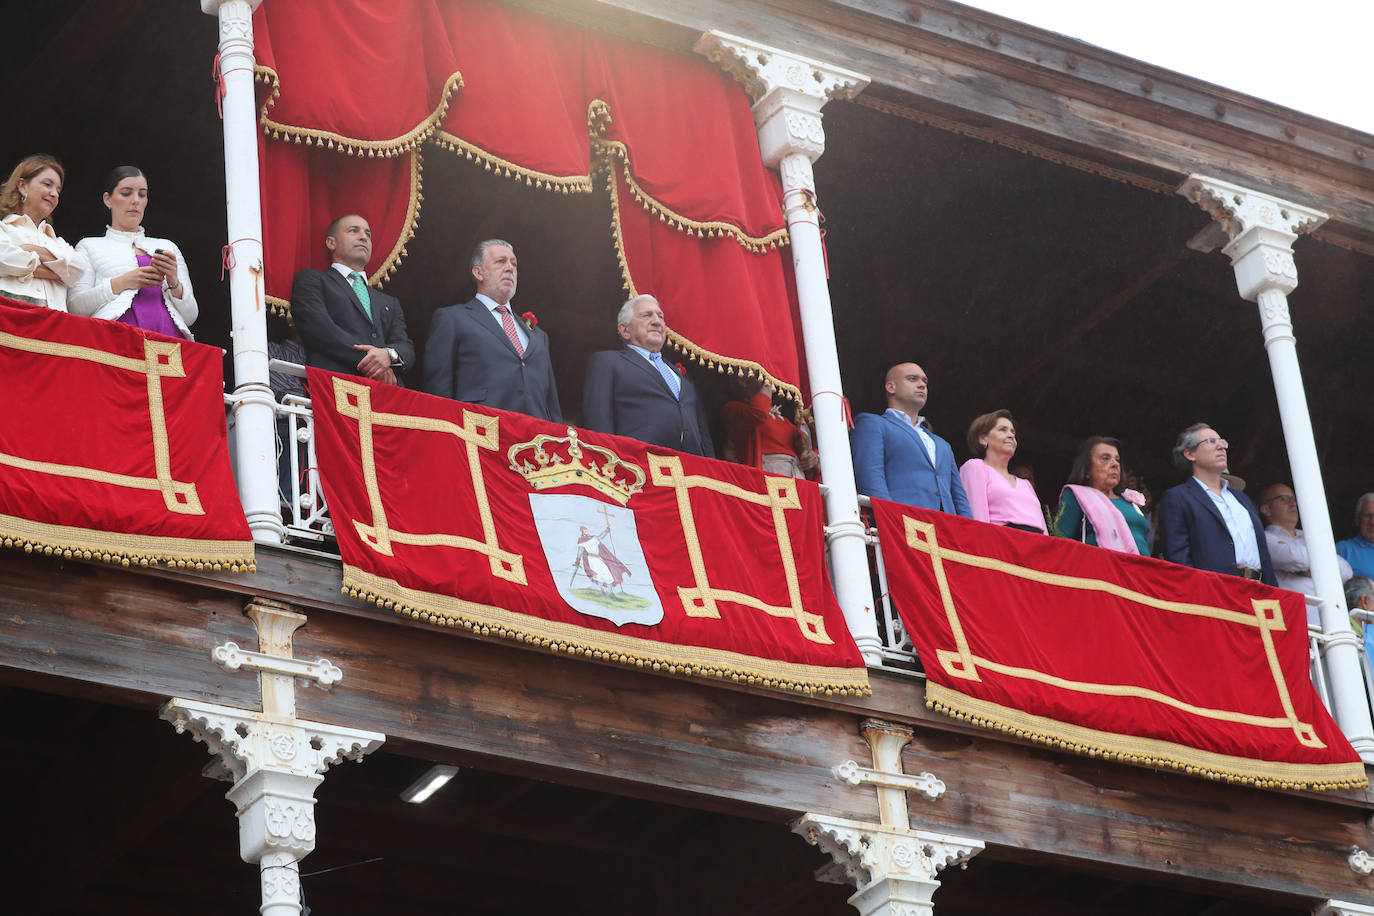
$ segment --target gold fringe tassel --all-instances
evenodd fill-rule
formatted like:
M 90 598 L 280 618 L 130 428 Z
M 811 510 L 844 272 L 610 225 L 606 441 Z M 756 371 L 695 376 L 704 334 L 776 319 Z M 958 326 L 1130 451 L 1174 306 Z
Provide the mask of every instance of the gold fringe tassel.
M 959 721 L 1089 757 L 1180 771 L 1215 781 L 1265 788 L 1329 790 L 1357 789 L 1369 786 L 1362 763 L 1334 764 L 1291 764 L 1254 760 L 1209 752 L 1166 741 L 1122 735 L 1076 726 L 980 700 L 927 681 L 927 707 Z
M 698 661 L 685 661 L 668 653 L 674 647 L 644 641 L 646 651 L 629 651 L 595 642 L 595 630 L 579 631 L 579 636 L 564 638 L 547 636 L 523 627 L 494 623 L 475 613 L 438 612 L 415 603 L 389 596 L 366 584 L 362 577 L 388 581 L 345 566 L 341 594 L 431 625 L 466 630 L 478 635 L 502 638 L 555 652 L 672 674 L 718 679 L 812 696 L 872 696 L 865 669 L 831 669 L 845 672 L 846 678 L 837 682 L 817 679 L 781 677 L 760 669 Z M 482 606 L 459 602 L 470 611 L 480 611 Z M 693 651 L 691 647 L 680 647 L 684 653 Z M 653 651 L 652 646 L 661 646 L 664 651 Z M 727 653 L 745 659 L 736 653 Z
M 55 532 L 63 527 L 12 519 L 3 528 L 4 532 L 0 542 L 3 547 L 51 557 L 101 562 L 126 568 L 163 566 L 201 571 L 257 572 L 251 541 L 241 548 L 236 543 L 225 549 L 202 542 L 186 541 L 186 552 L 168 550 L 169 542 L 173 539 L 109 533 L 123 543 L 116 545 L 103 542 L 102 532 L 79 529 L 67 529 L 81 533 L 80 544 Z M 22 535 L 13 529 L 20 526 L 32 529 L 55 529 L 46 536 L 33 530 Z M 219 555 L 193 553 L 197 547 L 214 549 Z M 139 541 L 146 541 L 150 550 L 142 551 L 137 549 Z

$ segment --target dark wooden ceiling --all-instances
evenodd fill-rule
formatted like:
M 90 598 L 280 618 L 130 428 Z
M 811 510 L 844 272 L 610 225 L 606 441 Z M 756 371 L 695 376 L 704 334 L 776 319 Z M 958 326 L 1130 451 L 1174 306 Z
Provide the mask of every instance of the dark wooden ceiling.
M 855 104 L 835 101 L 825 110 L 829 149 L 815 167 L 827 232 L 832 294 L 845 390 L 856 410 L 878 408 L 882 373 L 893 362 L 914 358 L 932 377 L 930 416 L 961 457 L 966 424 L 978 413 L 1007 406 L 1016 414 L 1042 497 L 1052 501 L 1078 442 L 1092 433 L 1119 436 L 1127 463 L 1141 465 L 1156 492 L 1175 482 L 1166 456 L 1178 429 L 1201 419 L 1232 441 L 1233 469 L 1256 488 L 1288 476 L 1286 455 L 1255 306 L 1239 300 L 1227 259 L 1183 247 L 1207 218 L 1183 200 Z M 228 348 L 228 288 L 218 277 L 224 235 L 222 138 L 210 74 L 218 34 L 212 19 L 182 0 L 54 0 L 11 62 L 0 98 L 27 119 L 0 139 L 0 162 L 6 166 L 32 150 L 48 150 L 65 159 L 70 172 L 56 223 L 68 240 L 103 231 L 100 179 L 114 165 L 134 161 L 150 175 L 149 229 L 177 240 L 186 253 L 201 305 L 197 338 Z M 461 257 L 477 238 L 500 234 L 517 243 L 522 269 L 519 305 L 536 311 L 556 342 L 555 367 L 566 411 L 576 419 L 586 356 L 613 343 L 612 316 L 623 296 L 609 240 L 609 211 L 605 195 L 565 196 L 530 190 L 431 148 L 425 157 L 425 207 L 409 255 L 389 287 L 405 304 L 413 337 L 423 343 L 432 310 L 471 295 Z M 1292 297 L 1292 311 L 1337 537 L 1347 536 L 1354 497 L 1374 487 L 1374 440 L 1360 394 L 1374 332 L 1372 259 L 1312 238 L 1296 246 L 1301 285 Z
M 828 858 L 778 823 L 569 786 L 469 766 L 422 806 L 403 803 L 399 793 L 432 764 L 389 747 L 362 761 L 332 768 L 317 794 L 318 847 L 302 864 L 305 901 L 313 915 L 386 913 L 509 916 L 538 913 L 601 914 L 840 916 L 852 888 L 815 880 Z M 259 899 L 257 869 L 240 861 L 234 807 L 223 797 L 228 785 L 200 775 L 209 758 L 203 747 L 158 719 L 153 705 L 126 707 L 8 686 L 0 689 L 0 711 L 7 725 L 0 762 L 9 854 L 0 859 L 0 872 L 11 913 L 236 916 L 256 910 Z M 1117 916 L 1296 916 L 1311 909 L 1303 901 L 1220 897 L 1195 889 L 1143 884 L 1122 873 L 1068 871 L 1044 859 L 990 851 L 972 860 L 967 869 L 945 871 L 935 899 L 940 916 L 972 916 L 1014 908 L 1026 916 L 1102 913 Z

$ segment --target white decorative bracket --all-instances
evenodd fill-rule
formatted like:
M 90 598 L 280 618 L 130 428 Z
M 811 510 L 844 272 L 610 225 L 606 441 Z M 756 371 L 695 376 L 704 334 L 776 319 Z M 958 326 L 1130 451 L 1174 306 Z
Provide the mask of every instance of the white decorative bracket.
M 852 99 L 870 83 L 869 78 L 854 71 L 767 46 L 751 40 L 711 29 L 696 42 L 695 50 L 714 62 L 741 83 L 754 100 L 753 111 L 759 134 L 761 153 L 766 164 L 777 168 L 789 154 L 801 153 L 813 163 L 824 152 L 824 133 L 821 122 L 821 109 L 831 98 Z
M 946 784 L 929 772 L 923 772 L 918 776 L 903 774 L 890 774 L 860 766 L 856 761 L 849 760 L 833 768 L 834 775 L 851 786 L 866 784 L 920 793 L 932 801 L 942 796 L 946 790 Z
M 1331 899 L 1324 902 L 1313 910 L 1313 916 L 1374 916 L 1374 906 L 1345 901 Z
M 970 859 L 984 848 L 982 841 L 909 828 L 897 828 L 808 813 L 793 823 L 792 830 L 830 855 L 857 889 L 848 901 L 864 916 L 933 916 L 932 896 L 941 884 L 936 878 L 937 873 L 952 865 L 964 867 Z
M 342 670 L 327 659 L 321 658 L 314 662 L 292 659 L 285 659 L 250 650 L 241 649 L 235 642 L 228 642 L 213 649 L 211 655 L 213 660 L 228 671 L 234 672 L 244 668 L 316 681 L 326 688 L 342 679 Z
M 1353 846 L 1347 861 L 1354 872 L 1362 876 L 1368 876 L 1374 873 L 1374 856 L 1357 846 Z
M 263 707 L 260 712 L 181 698 L 168 700 L 160 714 L 178 730 L 205 744 L 216 760 L 206 775 L 223 775 L 235 783 L 226 796 L 235 806 L 239 821 L 240 853 L 244 861 L 259 865 L 262 893 L 261 913 L 267 916 L 297 916 L 300 912 L 299 861 L 315 847 L 314 794 L 329 767 L 344 760 L 358 761 L 386 741 L 383 734 L 298 719 L 295 714 L 294 678 L 306 676 L 327 686 L 340 680 L 342 671 L 324 658 L 312 663 L 292 658 L 292 635 L 305 621 L 305 616 L 284 605 L 262 599 L 251 599 L 245 611 L 257 628 L 261 651 L 242 650 L 233 642 L 214 648 L 210 657 L 230 671 L 246 669 L 259 671 Z
M 1192 201 L 1212 216 L 1229 241 L 1222 251 L 1231 258 L 1241 296 L 1248 301 L 1255 301 L 1262 291 L 1276 290 L 1288 295 L 1297 285 L 1297 273 L 1292 254 L 1292 244 L 1300 234 L 1316 229 L 1328 218 L 1326 213 L 1206 176 L 1192 175 L 1178 189 L 1178 193 Z

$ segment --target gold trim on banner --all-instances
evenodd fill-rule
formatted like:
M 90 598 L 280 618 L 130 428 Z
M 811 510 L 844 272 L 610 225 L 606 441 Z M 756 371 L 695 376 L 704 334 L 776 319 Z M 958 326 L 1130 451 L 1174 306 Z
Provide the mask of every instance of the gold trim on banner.
M 767 493 L 750 491 L 711 477 L 684 474 L 680 458 L 649 453 L 650 478 L 653 485 L 673 489 L 695 583 L 694 588 L 679 587 L 678 594 L 686 616 L 719 619 L 721 614 L 717 603 L 723 601 L 755 609 L 773 617 L 794 619 L 800 634 L 809 641 L 824 645 L 834 645 L 827 633 L 823 616 L 804 609 L 784 510 L 800 509 L 801 504 L 793 478 L 764 474 Z M 691 489 L 704 489 L 749 504 L 769 508 L 772 519 L 778 552 L 788 590 L 788 604 L 784 606 L 771 604 L 754 595 L 713 587 L 709 581 L 690 497 Z
M 1265 788 L 1333 790 L 1365 788 L 1369 785 L 1362 762 L 1306 764 L 1267 761 L 1221 754 L 1166 741 L 1097 730 L 1070 724 L 976 698 L 927 680 L 926 706 L 957 720 L 1087 756 L 1149 766 L 1179 770 L 1208 779 Z
M 289 125 L 269 119 L 267 113 L 280 95 L 280 78 L 273 69 L 260 64 L 255 66 L 255 79 L 272 85 L 273 91 L 259 109 L 259 121 L 266 135 L 277 140 L 289 140 L 358 156 L 391 158 L 414 148 L 433 133 L 446 116 L 452 93 L 463 86 L 462 73 L 456 71 L 445 80 L 438 105 L 428 116 L 398 137 L 384 140 L 368 140 L 346 137 L 331 131 Z
M 252 541 L 219 541 L 176 538 L 105 531 L 44 523 L 0 514 L 0 542 L 5 547 L 69 559 L 95 560 L 115 565 L 148 567 L 162 563 L 170 567 L 233 572 L 256 572 Z
M 24 337 L 0 331 L 0 346 L 59 359 L 81 360 L 143 375 L 145 380 L 155 476 L 150 478 L 119 474 L 85 466 L 50 463 L 0 452 L 0 465 L 63 478 L 87 480 L 127 489 L 156 490 L 162 496 L 165 508 L 170 512 L 189 515 L 205 515 L 195 484 L 174 480 L 171 469 L 170 445 L 166 428 L 161 378 L 185 378 L 185 373 L 181 359 L 181 344 L 144 338 L 144 358 L 140 360 L 92 348 Z
M 494 636 L 558 652 L 675 674 L 721 679 L 808 695 L 871 696 L 866 669 L 816 666 L 772 660 L 724 650 L 665 643 L 538 618 L 497 607 L 407 588 L 396 581 L 344 564 L 342 593 L 433 625 L 466 629 L 483 636 Z
M 725 375 L 735 375 L 766 380 L 776 391 L 800 405 L 803 399 L 800 388 L 775 377 L 756 362 L 723 356 L 699 346 L 677 332 L 668 329 L 665 345 L 681 353 L 691 362 L 700 364 L 706 369 Z M 610 202 L 612 239 L 622 277 L 622 286 L 631 298 L 640 294 L 631 276 L 625 252 L 614 162 L 603 162 L 602 167 L 606 180 L 606 188 Z
M 948 676 L 969 681 L 980 681 L 980 667 L 1008 677 L 1050 685 L 1068 691 L 1090 695 L 1128 697 L 1156 702 L 1203 718 L 1264 728 L 1289 730 L 1301 745 L 1316 748 L 1326 747 L 1311 724 L 1298 719 L 1271 634 L 1286 629 L 1278 600 L 1252 599 L 1250 613 L 1198 604 L 1160 599 L 1104 580 L 1045 572 L 996 559 L 942 547 L 938 542 L 935 525 L 904 515 L 906 545 L 930 556 L 942 604 L 956 649 L 936 651 L 937 661 Z M 975 655 L 968 644 L 950 590 L 944 567 L 946 562 L 968 565 L 1056 587 L 1107 593 L 1148 608 L 1170 613 L 1208 618 L 1230 624 L 1255 627 L 1284 717 L 1273 717 L 1199 706 L 1153 689 L 1127 684 L 1102 684 L 1071 680 L 1031 668 L 1011 666 Z
M 422 177 L 423 157 L 418 147 L 411 152 L 411 179 L 408 205 L 402 228 L 393 248 L 376 272 L 372 274 L 371 282 L 379 289 L 398 269 L 400 262 L 407 252 L 405 246 L 414 236 L 423 201 L 422 186 Z
M 442 129 L 437 129 L 429 142 L 464 158 L 469 161 L 482 163 L 485 171 L 504 177 L 524 182 L 526 186 L 565 193 L 590 193 L 595 189 L 591 175 L 558 176 L 524 167 L 484 150 Z
M 370 525 L 356 519 L 352 523 L 366 547 L 383 556 L 393 557 L 392 543 L 420 546 L 445 546 L 474 552 L 487 556 L 492 576 L 523 585 L 527 582 L 521 556 L 501 548 L 497 541 L 493 516 L 486 491 L 478 448 L 496 452 L 499 447 L 499 418 L 464 409 L 462 426 L 438 418 L 372 411 L 369 386 L 336 376 L 332 378 L 336 412 L 358 422 L 360 462 L 372 520 Z M 473 484 L 482 531 L 482 540 L 445 533 L 418 534 L 399 531 L 390 527 L 382 501 L 373 448 L 373 431 L 375 427 L 407 429 L 453 435 L 465 444 L 468 474 Z

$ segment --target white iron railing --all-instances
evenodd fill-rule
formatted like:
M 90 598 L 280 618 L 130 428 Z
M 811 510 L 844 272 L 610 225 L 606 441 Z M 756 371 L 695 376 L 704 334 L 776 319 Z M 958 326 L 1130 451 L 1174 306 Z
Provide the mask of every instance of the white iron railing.
M 279 476 L 285 477 L 289 485 L 282 488 L 283 520 L 289 541 L 308 542 L 318 545 L 333 541 L 334 530 L 324 498 L 316 456 L 313 417 L 310 398 L 287 394 L 275 406 L 277 422 Z M 305 367 L 273 358 L 269 363 L 270 370 L 305 379 Z

